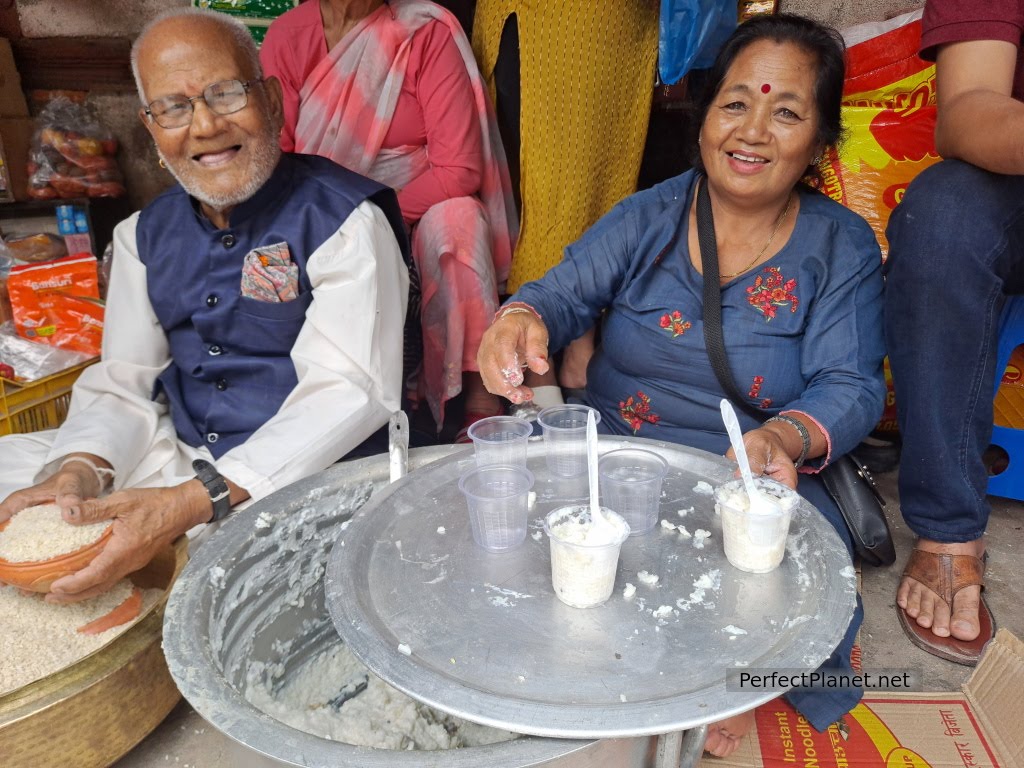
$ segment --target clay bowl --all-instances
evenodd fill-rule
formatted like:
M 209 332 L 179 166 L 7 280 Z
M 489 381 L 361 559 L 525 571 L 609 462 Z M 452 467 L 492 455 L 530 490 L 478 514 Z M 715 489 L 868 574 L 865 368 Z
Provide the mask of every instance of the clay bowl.
M 0 582 L 31 591 L 44 593 L 49 592 L 52 583 L 62 577 L 76 572 L 87 566 L 103 549 L 112 532 L 112 526 L 107 528 L 98 540 L 75 551 L 46 560 L 22 562 L 12 562 L 0 558 Z M 0 532 L 7 526 L 9 520 L 0 523 Z

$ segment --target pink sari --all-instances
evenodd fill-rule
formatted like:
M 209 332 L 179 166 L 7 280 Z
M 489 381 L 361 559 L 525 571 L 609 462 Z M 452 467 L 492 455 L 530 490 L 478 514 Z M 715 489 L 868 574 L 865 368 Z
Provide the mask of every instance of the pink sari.
M 469 42 L 455 17 L 438 5 L 421 0 L 392 0 L 362 20 L 315 67 L 302 87 L 296 134 L 296 152 L 321 155 L 389 186 L 401 189 L 429 167 L 427 146 L 381 147 L 390 127 L 406 72 L 413 33 L 434 19 L 447 25 L 469 72 L 482 135 L 483 171 L 480 189 L 475 196 L 450 199 L 431 207 L 412 229 L 412 251 L 421 279 L 424 353 L 422 391 L 439 426 L 443 423 L 444 402 L 462 391 L 462 372 L 478 370 L 475 358 L 481 336 L 498 308 L 497 290 L 504 289 L 518 228 L 506 161 L 492 107 Z

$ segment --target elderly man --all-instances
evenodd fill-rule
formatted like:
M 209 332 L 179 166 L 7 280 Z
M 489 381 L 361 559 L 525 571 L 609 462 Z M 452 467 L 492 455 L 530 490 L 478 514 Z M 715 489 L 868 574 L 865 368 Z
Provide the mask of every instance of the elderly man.
M 280 153 L 281 91 L 276 79 L 262 79 L 256 47 L 243 26 L 221 14 L 185 9 L 162 16 L 143 31 L 133 48 L 133 64 L 142 103 L 140 114 L 164 164 L 180 183 L 116 228 L 102 361 L 85 371 L 75 387 L 68 419 L 58 431 L 4 438 L 0 452 L 0 522 L 31 504 L 58 503 L 69 523 L 114 520 L 113 534 L 103 553 L 87 568 L 54 582 L 49 601 L 78 601 L 102 592 L 191 527 L 223 517 L 236 503 L 260 498 L 339 459 L 380 428 L 400 405 L 402 334 L 408 287 L 401 216 L 394 192 L 321 158 Z

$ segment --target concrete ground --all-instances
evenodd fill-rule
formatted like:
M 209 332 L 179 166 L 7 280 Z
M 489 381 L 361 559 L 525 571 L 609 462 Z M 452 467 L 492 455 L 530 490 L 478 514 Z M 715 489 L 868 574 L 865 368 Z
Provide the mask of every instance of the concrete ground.
M 876 476 L 888 504 L 888 511 L 899 553 L 897 564 L 885 569 L 865 568 L 863 575 L 863 595 L 866 617 L 861 634 L 864 667 L 915 668 L 921 671 L 924 690 L 933 691 L 956 691 L 968 678 L 972 670 L 934 657 L 913 646 L 905 636 L 897 620 L 894 598 L 900 574 L 912 547 L 913 537 L 899 514 L 895 472 Z M 229 760 L 228 739 L 209 725 L 183 701 L 157 729 L 124 758 L 115 764 L 115 768 L 150 768 L 161 766 L 180 768 L 246 768 L 243 764 Z M 993 511 L 988 530 L 989 559 L 986 598 L 999 626 L 1006 628 L 1024 639 L 1024 611 L 1019 610 L 1019 596 L 1024 590 L 1024 503 L 992 497 Z

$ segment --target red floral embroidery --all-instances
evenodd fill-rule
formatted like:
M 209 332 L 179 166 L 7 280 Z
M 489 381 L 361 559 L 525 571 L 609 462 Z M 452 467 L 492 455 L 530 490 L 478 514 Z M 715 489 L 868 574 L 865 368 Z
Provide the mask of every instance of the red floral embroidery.
M 680 311 L 676 310 L 661 317 L 659 323 L 660 327 L 671 332 L 674 338 L 682 335 L 692 327 L 692 322 L 683 320 Z
M 753 377 L 751 386 L 748 392 L 748 396 L 753 399 L 759 399 L 761 388 L 764 382 L 764 377 L 759 375 Z M 760 408 L 765 409 L 771 406 L 772 402 L 773 402 L 771 398 L 763 398 L 758 405 Z
M 635 401 L 632 395 L 624 401 L 619 401 L 619 410 L 621 417 L 630 425 L 635 436 L 645 422 L 655 426 L 660 420 L 660 416 L 650 411 L 650 397 L 641 391 L 637 391 Z
M 763 274 L 756 277 L 753 285 L 746 288 L 748 295 L 748 302 L 762 313 L 768 322 L 777 316 L 777 307 L 789 305 L 791 313 L 795 313 L 799 304 L 799 299 L 793 292 L 797 285 L 797 281 L 794 277 L 786 281 L 778 267 L 768 267 L 763 270 Z

